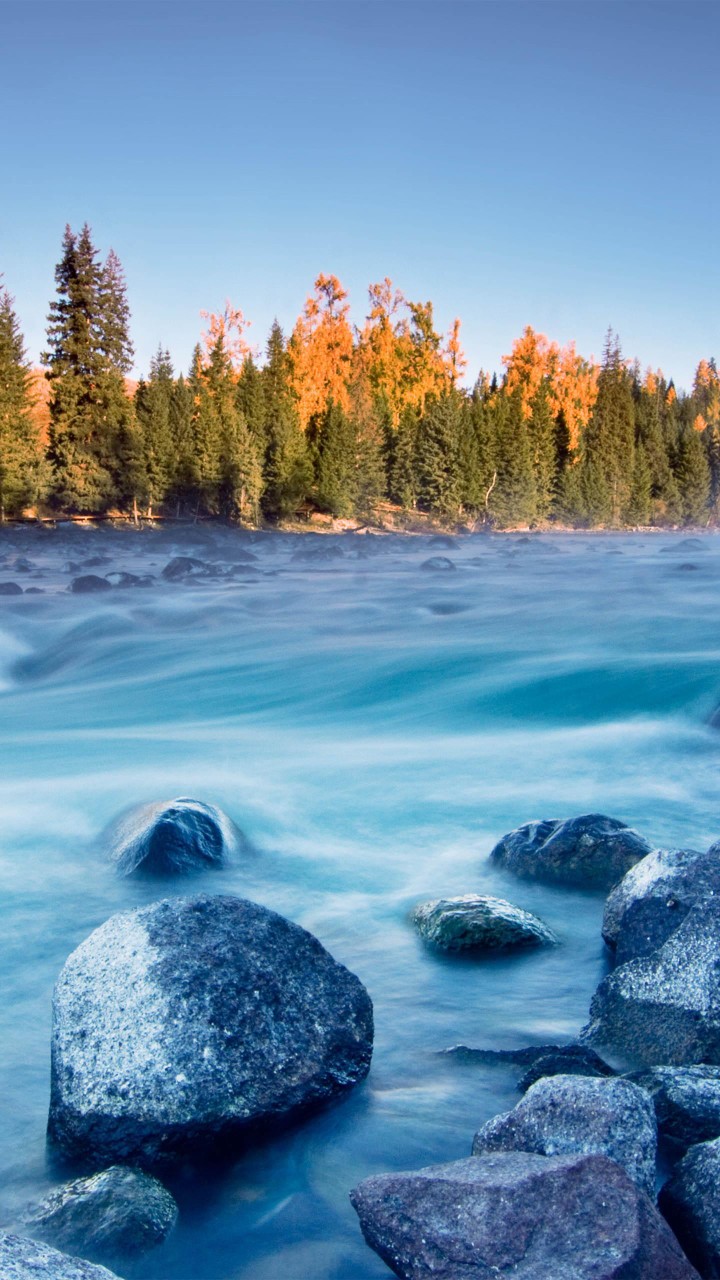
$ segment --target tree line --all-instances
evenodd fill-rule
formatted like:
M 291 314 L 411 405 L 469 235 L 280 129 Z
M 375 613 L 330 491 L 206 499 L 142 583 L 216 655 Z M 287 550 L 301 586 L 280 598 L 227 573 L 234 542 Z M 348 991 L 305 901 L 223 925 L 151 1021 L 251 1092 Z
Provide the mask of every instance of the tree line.
M 319 510 L 338 516 L 372 518 L 380 502 L 430 514 L 445 522 L 507 527 L 557 522 L 582 527 L 707 524 L 720 517 L 720 379 L 714 359 L 699 361 L 690 393 L 682 393 L 661 373 L 624 360 L 617 336 L 609 330 L 600 364 L 581 357 L 572 344 L 562 348 L 528 326 L 505 358 L 502 378 L 481 372 L 471 390 L 461 384 L 466 366 L 457 319 L 445 337 L 436 330 L 431 303 L 409 302 L 387 279 L 370 287 L 368 312 L 363 328 L 352 327 L 346 293 L 335 276 L 320 275 L 289 338 L 275 321 L 261 359 L 247 340 L 248 322 L 237 308 L 209 315 L 186 374 L 176 372 L 167 351 L 160 346 L 147 373 L 130 395 L 126 378 L 134 364 L 124 270 L 112 250 L 102 262 L 87 225 L 78 234 L 66 227 L 42 359 L 49 386 L 49 426 L 42 431 L 33 410 L 33 376 L 9 290 L 0 286 L 0 519 L 17 516 L 30 507 L 61 513 L 214 516 L 255 524 Z

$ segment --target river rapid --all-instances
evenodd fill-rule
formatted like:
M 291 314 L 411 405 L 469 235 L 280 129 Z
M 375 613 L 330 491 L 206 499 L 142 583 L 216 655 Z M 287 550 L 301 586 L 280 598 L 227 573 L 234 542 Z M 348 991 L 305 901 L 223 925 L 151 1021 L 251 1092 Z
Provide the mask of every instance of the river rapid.
M 518 1068 L 442 1055 L 453 1044 L 502 1048 L 570 1039 L 585 1022 L 590 998 L 607 965 L 600 934 L 602 896 L 524 883 L 489 867 L 486 856 L 500 835 L 526 821 L 596 811 L 622 818 L 658 845 L 704 848 L 720 836 L 720 734 L 707 723 L 720 695 L 720 537 L 670 534 L 429 537 L 252 533 L 209 527 L 136 531 L 64 527 L 9 529 L 0 534 L 0 582 L 16 581 L 25 594 L 0 597 L 0 889 L 3 913 L 0 934 L 0 1225 L 16 1227 L 24 1208 L 63 1178 L 46 1154 L 51 992 L 69 952 L 110 914 L 166 895 L 231 892 L 265 904 L 307 928 L 366 984 L 375 1005 L 376 1040 L 371 1076 L 345 1102 L 219 1168 L 180 1167 L 169 1183 L 181 1206 L 181 1224 L 162 1248 L 122 1272 L 133 1280 L 377 1280 L 390 1274 L 362 1239 L 347 1191 L 366 1175 L 465 1157 L 478 1126 L 517 1101 Z M 117 878 L 105 858 L 102 831 L 128 805 L 185 795 L 216 804 L 230 815 L 252 844 L 234 866 L 167 885 Z M 408 920 L 409 909 L 426 898 L 472 892 L 495 893 L 541 916 L 562 938 L 560 948 L 492 960 L 443 959 L 423 948 Z M 85 595 L 67 591 L 73 577 L 116 571 L 152 575 L 152 584 Z M 168 582 L 161 571 L 176 554 L 198 557 L 213 574 Z M 423 567 L 439 556 L 451 567 Z

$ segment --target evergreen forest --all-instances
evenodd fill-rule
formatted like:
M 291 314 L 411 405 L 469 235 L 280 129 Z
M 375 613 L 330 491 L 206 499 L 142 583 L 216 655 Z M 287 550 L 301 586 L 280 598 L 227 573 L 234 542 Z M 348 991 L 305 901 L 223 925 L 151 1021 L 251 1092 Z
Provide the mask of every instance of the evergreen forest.
M 48 317 L 46 351 L 42 355 L 45 396 L 27 357 L 13 298 L 0 279 L 0 520 L 27 514 L 215 517 L 256 525 L 306 517 L 314 512 L 364 520 L 378 519 L 378 508 L 392 504 L 401 523 L 421 511 L 447 526 L 513 528 L 551 525 L 607 528 L 708 525 L 720 519 L 720 378 L 713 358 L 699 360 L 691 391 L 678 393 L 671 378 L 623 358 L 618 336 L 608 330 L 600 364 L 580 356 L 572 343 L 562 348 L 528 326 L 505 358 L 502 377 L 481 372 L 471 389 L 464 384 L 466 366 L 457 319 L 446 336 L 436 330 L 431 302 L 409 302 L 387 279 L 371 286 L 363 328 L 350 324 L 348 296 L 335 276 L 320 275 L 289 337 L 274 322 L 262 353 L 250 345 L 244 314 L 227 304 L 222 314 L 203 314 L 205 327 L 186 372 L 178 372 L 161 345 L 139 384 L 128 382 L 134 359 L 125 279 L 120 261 L 112 250 L 102 261 L 86 224 L 78 234 L 66 227 Z

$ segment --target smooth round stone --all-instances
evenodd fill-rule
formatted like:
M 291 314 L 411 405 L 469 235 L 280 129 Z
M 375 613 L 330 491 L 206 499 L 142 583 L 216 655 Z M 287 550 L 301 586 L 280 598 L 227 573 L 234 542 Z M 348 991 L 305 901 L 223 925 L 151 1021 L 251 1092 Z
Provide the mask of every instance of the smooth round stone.
M 411 916 L 420 935 L 426 943 L 439 949 L 451 952 L 466 951 L 492 951 L 502 949 L 536 947 L 557 944 L 559 940 L 550 928 L 534 915 L 504 900 L 495 897 L 469 894 L 458 897 L 428 901 L 417 906 Z

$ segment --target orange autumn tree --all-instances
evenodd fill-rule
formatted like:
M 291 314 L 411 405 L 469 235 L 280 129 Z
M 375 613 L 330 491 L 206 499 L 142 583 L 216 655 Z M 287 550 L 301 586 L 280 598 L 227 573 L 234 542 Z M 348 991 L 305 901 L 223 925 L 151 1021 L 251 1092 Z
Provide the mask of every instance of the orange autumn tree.
M 708 426 L 717 427 L 720 423 L 720 377 L 714 360 L 701 359 L 696 370 L 693 383 L 692 397 L 697 411 L 694 422 L 695 431 L 703 431 Z
M 432 396 L 440 396 L 447 388 L 449 380 L 448 366 L 441 347 L 442 337 L 434 328 L 433 303 L 429 301 L 424 303 L 407 302 L 410 318 L 407 333 L 403 335 L 401 354 L 404 370 L 404 407 L 412 408 L 419 414 L 423 413 L 428 399 Z
M 459 318 L 455 318 L 448 335 L 446 347 L 444 353 L 446 364 L 453 386 L 457 388 L 467 366 L 467 360 L 460 341 L 460 334 L 461 322 Z
M 569 452 L 574 455 L 590 419 L 597 395 L 598 366 L 577 354 L 574 341 L 562 348 L 542 334 L 537 333 L 528 325 L 520 338 L 515 341 L 511 353 L 502 357 L 507 369 L 505 388 L 507 394 L 518 393 L 523 417 L 529 421 L 533 411 L 532 407 L 542 382 L 546 383 L 550 411 L 555 418 L 562 414 L 567 432 Z
M 315 281 L 314 294 L 308 298 L 287 345 L 290 365 L 290 385 L 295 398 L 301 428 L 305 431 L 312 417 L 323 412 L 330 400 L 345 412 L 349 406 L 348 382 L 353 354 L 353 336 L 348 317 L 347 293 L 335 276 L 320 274 Z
M 394 288 L 390 279 L 386 276 L 382 281 L 369 286 L 368 293 L 370 307 L 363 329 L 358 333 L 357 364 L 362 368 L 376 400 L 393 429 L 397 428 L 405 401 L 405 363 L 403 352 L 408 333 L 408 322 L 401 312 L 406 306 L 404 295 Z
M 245 319 L 242 310 L 232 307 L 230 301 L 226 300 L 223 313 L 200 312 L 201 317 L 208 322 L 208 328 L 202 333 L 202 344 L 204 352 L 205 363 L 208 363 L 212 352 L 217 346 L 218 340 L 222 339 L 223 348 L 229 358 L 234 372 L 238 375 L 246 359 L 256 353 L 243 335 L 252 322 Z

